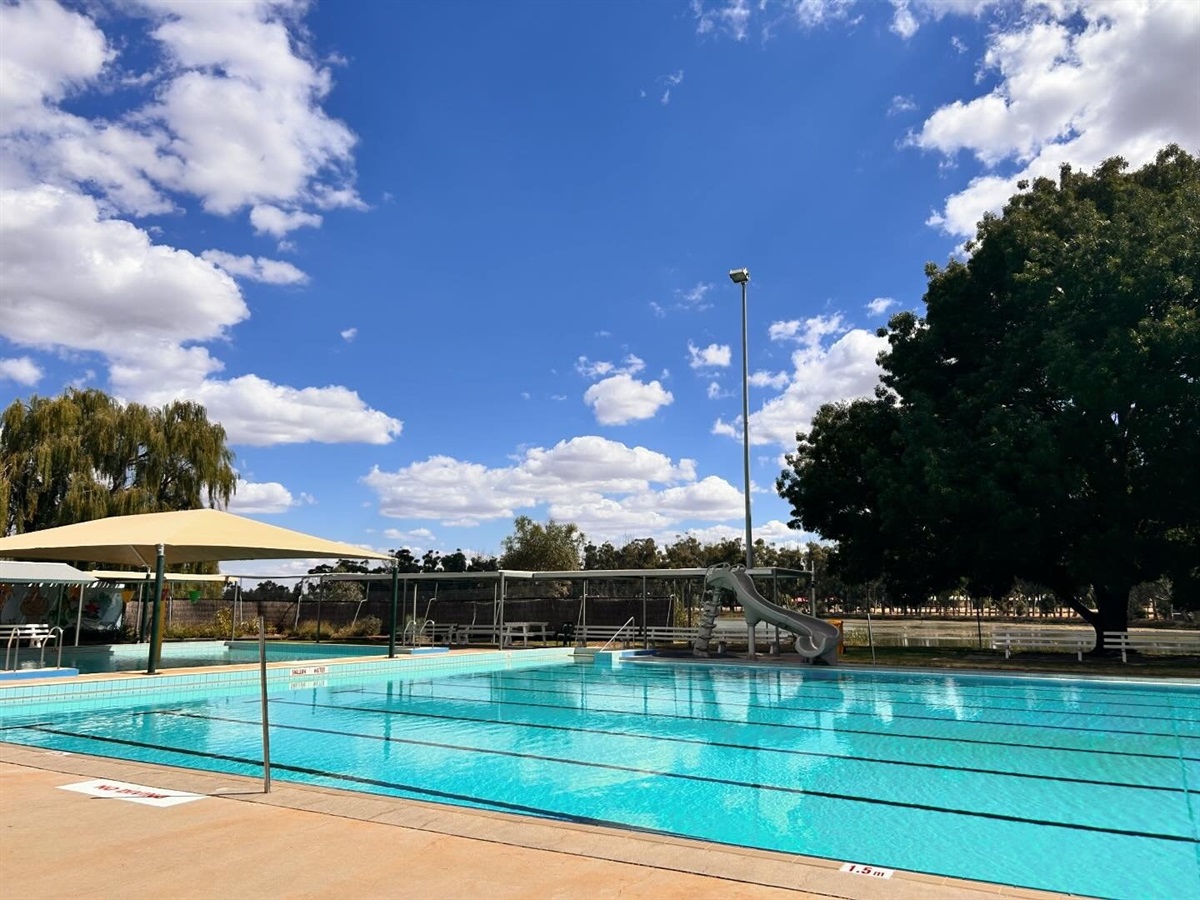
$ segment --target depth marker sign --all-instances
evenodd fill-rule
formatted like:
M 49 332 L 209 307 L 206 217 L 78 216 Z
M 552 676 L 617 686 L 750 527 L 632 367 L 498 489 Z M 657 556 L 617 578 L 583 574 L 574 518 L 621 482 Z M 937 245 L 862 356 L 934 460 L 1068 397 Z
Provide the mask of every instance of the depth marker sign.
M 890 879 L 894 873 L 894 870 L 880 867 L 853 863 L 845 863 L 841 866 L 840 871 L 852 874 L 861 875 L 883 879 Z
M 206 795 L 163 789 L 103 779 L 95 779 L 77 784 L 59 786 L 60 789 L 92 796 L 123 800 L 156 807 L 169 807 L 201 799 Z

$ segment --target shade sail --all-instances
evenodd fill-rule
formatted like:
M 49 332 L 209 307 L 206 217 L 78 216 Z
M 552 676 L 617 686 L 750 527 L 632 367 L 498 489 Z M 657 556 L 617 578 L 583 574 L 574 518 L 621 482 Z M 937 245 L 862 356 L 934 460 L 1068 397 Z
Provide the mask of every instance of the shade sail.
M 24 559 L 85 561 L 142 567 L 155 565 L 157 544 L 164 545 L 165 563 L 172 564 L 230 560 L 315 558 L 390 559 L 388 554 L 339 542 L 335 542 L 213 509 L 191 510 L 112 517 L 0 538 L 0 557 L 18 557 Z
M 49 562 L 20 562 L 0 560 L 0 584 L 90 584 L 96 580 L 95 576 L 63 563 Z

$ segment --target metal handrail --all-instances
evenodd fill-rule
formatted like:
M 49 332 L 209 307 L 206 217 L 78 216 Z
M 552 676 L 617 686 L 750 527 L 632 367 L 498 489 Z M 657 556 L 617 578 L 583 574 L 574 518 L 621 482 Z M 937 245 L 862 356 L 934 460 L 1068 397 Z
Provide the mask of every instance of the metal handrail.
M 631 616 L 605 643 L 598 652 L 604 652 L 612 642 L 616 640 L 624 630 L 628 626 L 635 623 L 635 617 Z
M 11 662 L 13 672 L 19 668 L 20 643 L 22 639 L 29 640 L 31 650 L 36 646 L 40 651 L 39 666 L 44 668 L 45 646 L 53 639 L 57 646 L 57 667 L 61 668 L 63 628 L 56 626 L 47 627 L 38 624 L 10 625 L 5 657 L 5 670 L 8 670 Z

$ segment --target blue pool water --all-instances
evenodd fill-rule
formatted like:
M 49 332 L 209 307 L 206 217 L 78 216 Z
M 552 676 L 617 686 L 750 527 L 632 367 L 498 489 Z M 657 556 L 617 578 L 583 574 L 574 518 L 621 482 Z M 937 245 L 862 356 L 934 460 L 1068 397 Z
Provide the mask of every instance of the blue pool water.
M 832 670 L 787 670 L 638 662 L 611 669 L 570 663 L 531 669 L 354 681 L 273 689 L 269 697 L 275 778 L 568 820 L 643 829 L 750 847 L 1101 897 L 1200 897 L 1200 689 L 1187 685 Z M 258 697 L 225 693 L 207 699 L 86 712 L 4 717 L 2 739 L 23 744 L 250 775 L 262 773 Z
M 257 641 L 203 641 L 167 642 L 163 644 L 160 668 L 181 668 L 255 663 L 260 658 Z M 78 669 L 81 674 L 144 671 L 147 666 L 149 644 L 63 647 L 62 666 Z M 386 649 L 379 646 L 289 642 L 283 643 L 272 642 L 266 645 L 267 659 L 271 662 L 362 656 L 386 656 Z M 20 660 L 23 667 L 37 666 L 38 655 L 27 650 L 28 657 Z M 56 650 L 47 653 L 46 662 L 51 665 L 56 659 Z

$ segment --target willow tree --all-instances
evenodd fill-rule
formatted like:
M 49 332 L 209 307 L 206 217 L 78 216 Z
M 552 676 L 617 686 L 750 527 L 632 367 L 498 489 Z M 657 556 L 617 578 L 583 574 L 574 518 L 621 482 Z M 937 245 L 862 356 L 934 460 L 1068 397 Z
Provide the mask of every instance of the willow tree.
M 965 583 L 972 593 L 1003 594 L 1017 577 L 1045 585 L 1097 630 L 1097 649 L 1103 649 L 1105 632 L 1126 630 L 1131 588 L 1140 583 L 1168 576 L 1182 597 L 1196 597 L 1200 575 L 1200 162 L 1176 146 L 1134 173 L 1118 158 L 1087 174 L 1064 167 L 1057 182 L 1044 178 L 1022 185 L 1000 216 L 985 216 L 967 261 L 929 267 L 925 316 L 902 313 L 890 321 L 877 398 L 821 408 L 777 485 L 794 510 L 794 522 L 838 541 L 842 565 L 855 580 L 884 576 L 891 589 L 921 597 Z
M 5 535 L 26 532 L 109 516 L 227 505 L 235 490 L 237 477 L 223 427 L 208 420 L 204 407 L 194 402 L 176 401 L 157 409 L 137 404 L 121 404 L 100 390 L 69 390 L 57 398 L 34 397 L 13 402 L 0 416 L 0 524 Z

